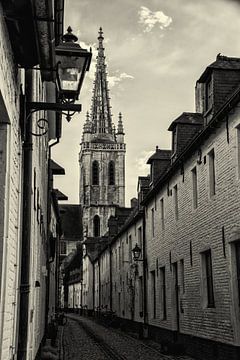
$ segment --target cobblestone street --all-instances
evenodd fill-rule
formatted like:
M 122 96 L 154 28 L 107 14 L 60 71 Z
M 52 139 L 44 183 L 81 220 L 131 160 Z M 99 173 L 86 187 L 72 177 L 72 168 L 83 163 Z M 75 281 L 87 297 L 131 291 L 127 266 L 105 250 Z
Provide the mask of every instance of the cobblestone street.
M 68 319 L 67 323 L 62 330 L 61 349 L 61 360 L 71 360 L 88 359 L 101 360 L 106 359 L 147 360 L 194 360 L 184 356 L 175 356 L 163 355 L 149 343 L 149 344 L 125 334 L 118 330 L 107 328 L 99 324 L 88 318 L 81 317 L 77 315 L 67 315 Z

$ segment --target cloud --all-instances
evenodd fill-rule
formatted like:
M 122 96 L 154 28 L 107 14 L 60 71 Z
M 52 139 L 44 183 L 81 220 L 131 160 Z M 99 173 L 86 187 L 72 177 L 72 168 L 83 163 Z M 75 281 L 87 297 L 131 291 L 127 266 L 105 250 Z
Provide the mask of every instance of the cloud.
M 141 152 L 139 157 L 137 158 L 136 163 L 137 170 L 137 174 L 144 175 L 148 175 L 150 170 L 149 165 L 148 166 L 147 161 L 153 153 L 153 151 L 147 151 L 145 150 Z
M 143 25 L 144 27 L 144 32 L 150 32 L 154 27 L 154 26 L 158 24 L 160 29 L 163 30 L 163 29 L 168 27 L 172 22 L 172 18 L 166 15 L 161 11 L 155 11 L 157 12 L 152 11 L 146 7 L 145 6 L 141 6 L 140 10 L 138 11 L 139 17 L 139 23 Z
M 126 79 L 134 79 L 134 77 L 133 76 L 126 73 L 122 73 L 118 75 L 116 75 L 108 76 L 108 80 L 109 88 L 113 88 L 114 86 L 118 84 L 122 81 Z

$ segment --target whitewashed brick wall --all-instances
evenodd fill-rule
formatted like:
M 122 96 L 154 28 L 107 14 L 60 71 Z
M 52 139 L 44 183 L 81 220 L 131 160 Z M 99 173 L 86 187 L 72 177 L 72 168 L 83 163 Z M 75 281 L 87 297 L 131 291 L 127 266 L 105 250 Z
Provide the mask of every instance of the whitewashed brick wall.
M 176 331 L 176 321 L 174 307 L 174 283 L 172 267 L 169 262 L 178 262 L 179 278 L 180 280 L 180 270 L 179 263 L 180 259 L 184 259 L 185 294 L 179 279 L 180 313 L 180 332 L 201 337 L 228 343 L 239 343 L 233 327 L 233 299 L 238 295 L 231 292 L 231 285 L 233 278 L 231 263 L 230 244 L 232 229 L 236 226 L 240 226 L 239 212 L 240 208 L 240 196 L 239 181 L 236 169 L 237 149 L 236 128 L 240 123 L 240 108 L 239 106 L 229 115 L 229 132 L 230 140 L 228 145 L 227 139 L 226 124 L 222 123 L 220 129 L 215 129 L 213 133 L 202 145 L 202 164 L 197 164 L 198 154 L 194 153 L 184 164 L 184 181 L 179 169 L 169 182 L 170 193 L 174 186 L 178 186 L 179 219 L 175 220 L 174 203 L 173 195 L 168 197 L 166 185 L 161 189 L 154 200 L 149 203 L 147 209 L 146 227 L 147 235 L 147 255 L 149 267 L 149 271 L 155 270 L 156 275 L 156 299 L 157 307 L 156 320 L 151 317 L 152 311 L 150 307 L 152 294 L 150 290 L 150 273 L 149 275 L 148 302 L 149 324 Z M 202 284 L 201 251 L 211 248 L 215 304 L 215 308 L 207 308 L 203 306 L 202 297 Z M 159 267 L 166 266 L 167 292 L 167 320 L 161 320 Z M 215 152 L 216 174 L 216 194 L 210 198 L 209 193 L 209 172 L 208 153 L 213 147 Z M 192 183 L 192 176 L 191 171 L 194 166 L 197 166 L 198 188 L 198 207 L 193 210 Z M 163 231 L 161 217 L 160 202 L 164 198 L 165 226 Z M 151 212 L 154 208 L 154 219 L 155 225 L 154 236 L 152 236 Z M 225 239 L 226 259 L 223 252 L 222 226 L 225 230 Z M 190 259 L 190 240 L 192 244 L 192 266 Z M 206 156 L 206 164 L 203 163 Z

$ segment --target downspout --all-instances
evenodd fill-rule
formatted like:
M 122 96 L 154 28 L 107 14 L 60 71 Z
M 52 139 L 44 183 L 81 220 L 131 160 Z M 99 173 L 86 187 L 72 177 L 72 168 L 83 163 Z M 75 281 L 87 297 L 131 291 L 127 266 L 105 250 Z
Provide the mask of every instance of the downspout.
M 145 214 L 146 210 L 144 207 L 143 212 L 143 310 L 144 314 L 143 333 L 143 337 L 148 337 L 148 310 L 147 301 L 148 303 L 147 294 L 147 267 L 146 248 L 146 223 Z
M 92 302 L 93 306 L 93 315 L 95 311 L 95 263 L 93 263 L 93 294 L 92 292 L 93 300 Z
M 112 284 L 112 252 L 111 245 L 109 245 L 109 267 L 110 275 L 109 273 L 110 285 L 110 305 L 109 303 L 110 307 L 110 311 L 112 311 L 112 287 L 113 289 Z
M 98 280 L 99 288 L 99 296 L 98 305 L 99 311 L 100 313 L 101 298 L 101 281 L 100 266 L 100 261 L 98 258 L 98 271 L 99 275 L 98 273 L 99 280 L 98 278 L 99 282 Z
M 28 329 L 29 319 L 29 300 L 30 286 L 29 282 L 30 268 L 30 260 L 31 230 L 31 213 L 32 179 L 32 146 L 33 148 L 32 139 L 32 117 L 27 121 L 26 116 L 23 121 L 26 125 L 25 139 L 23 145 L 23 193 L 22 200 L 23 204 L 22 229 L 21 264 L 20 291 L 20 307 L 18 337 L 18 360 L 25 360 L 27 356 Z M 32 100 L 32 88 L 33 74 L 31 70 L 26 70 L 27 97 L 25 98 Z
M 57 140 L 49 146 L 48 163 L 48 177 L 47 198 L 47 244 L 46 265 L 47 274 L 46 283 L 46 288 L 45 309 L 45 335 L 47 332 L 48 323 L 49 305 L 49 298 L 50 288 L 49 290 L 50 284 L 50 273 L 49 252 L 49 244 L 50 232 L 51 212 L 51 192 L 53 187 L 52 185 L 53 181 L 53 177 L 51 171 L 51 148 L 59 143 L 59 138 L 57 138 Z

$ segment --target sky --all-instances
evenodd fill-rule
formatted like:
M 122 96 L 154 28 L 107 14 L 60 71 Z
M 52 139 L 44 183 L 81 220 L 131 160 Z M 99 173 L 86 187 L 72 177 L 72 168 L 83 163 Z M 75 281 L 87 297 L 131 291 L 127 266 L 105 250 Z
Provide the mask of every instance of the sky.
M 185 111 L 195 112 L 194 91 L 196 82 L 206 67 L 215 60 L 217 54 L 240 57 L 240 0 L 142 0 L 65 0 L 65 30 L 70 24 L 82 48 L 93 48 L 93 58 L 90 70 L 86 75 L 80 97 L 83 112 L 75 115 L 69 124 L 64 118 L 62 137 L 59 144 L 53 148 L 53 159 L 65 168 L 66 176 L 55 176 L 55 187 L 68 196 L 68 203 L 77 204 L 79 200 L 79 168 L 78 159 L 83 125 L 86 117 L 86 112 L 90 109 L 95 68 L 95 59 L 99 26 L 103 28 L 104 42 L 113 118 L 113 122 L 117 125 L 118 113 L 122 111 L 127 150 L 126 155 L 126 206 L 129 206 L 130 199 L 136 196 L 138 176 L 146 175 L 150 172 L 146 161 L 155 150 L 157 145 L 162 149 L 171 149 L 171 133 L 167 130 L 173 120 Z

